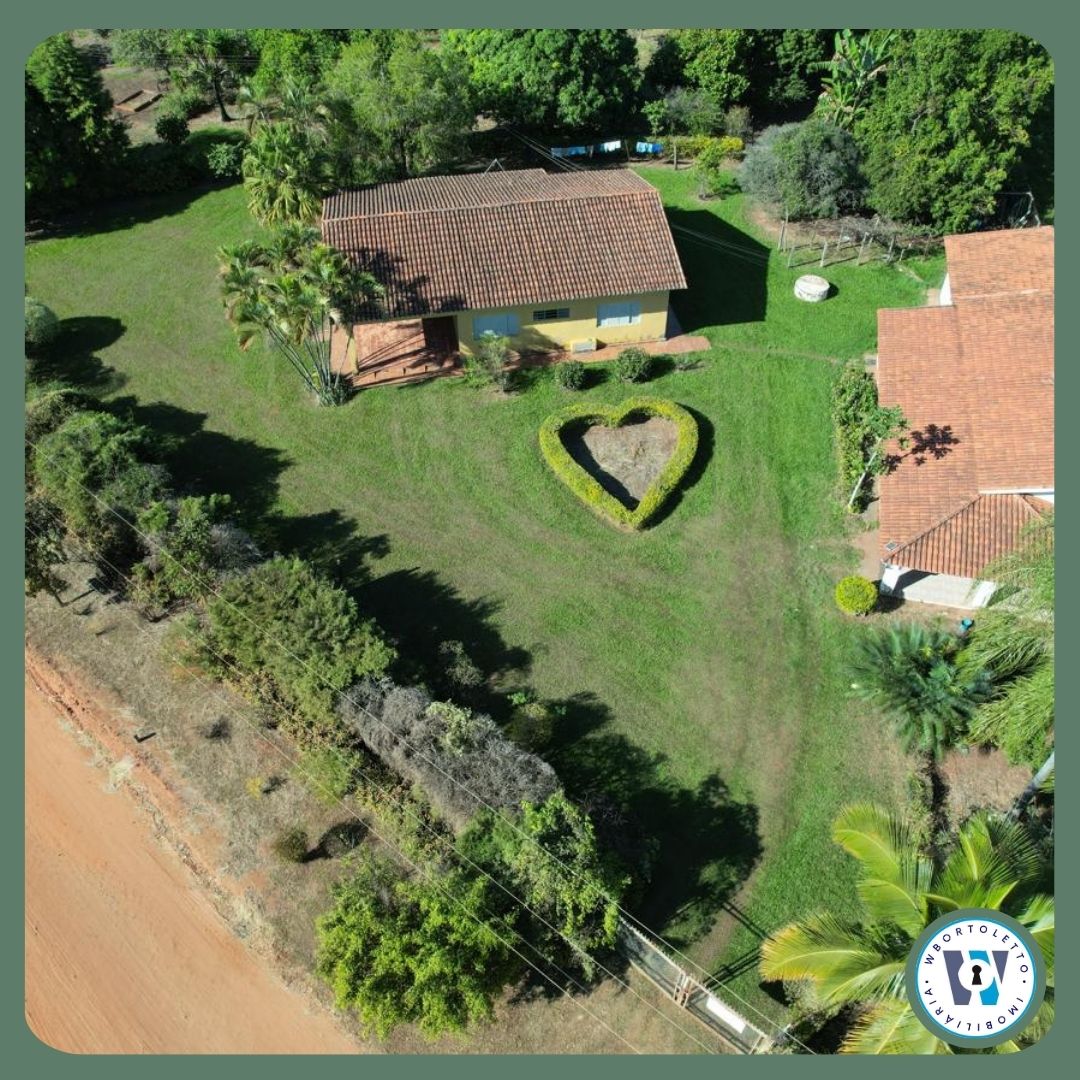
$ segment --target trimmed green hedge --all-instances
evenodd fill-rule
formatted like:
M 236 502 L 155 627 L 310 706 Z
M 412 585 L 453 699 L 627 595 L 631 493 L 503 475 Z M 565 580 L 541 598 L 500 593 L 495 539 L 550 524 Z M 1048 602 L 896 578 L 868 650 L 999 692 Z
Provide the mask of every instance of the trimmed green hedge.
M 541 425 L 539 432 L 540 447 L 546 461 L 558 478 L 592 510 L 618 526 L 636 530 L 645 527 L 673 494 L 696 456 L 698 444 L 698 425 L 691 413 L 671 400 L 634 396 L 613 407 L 588 402 L 571 405 L 547 417 Z M 659 417 L 675 423 L 677 430 L 677 441 L 674 453 L 635 509 L 630 509 L 608 492 L 571 457 L 562 439 L 562 431 L 569 426 L 600 424 L 617 427 L 638 416 Z

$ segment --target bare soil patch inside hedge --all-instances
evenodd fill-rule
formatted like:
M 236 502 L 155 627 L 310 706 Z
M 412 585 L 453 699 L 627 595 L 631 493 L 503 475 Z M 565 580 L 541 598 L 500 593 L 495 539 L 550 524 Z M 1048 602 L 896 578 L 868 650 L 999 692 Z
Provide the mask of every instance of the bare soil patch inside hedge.
M 573 426 L 563 432 L 564 442 L 571 457 L 603 486 L 606 491 L 632 510 L 636 507 L 648 489 L 660 474 L 676 448 L 678 432 L 675 423 L 660 417 L 630 421 L 618 427 L 596 424 L 587 427 Z

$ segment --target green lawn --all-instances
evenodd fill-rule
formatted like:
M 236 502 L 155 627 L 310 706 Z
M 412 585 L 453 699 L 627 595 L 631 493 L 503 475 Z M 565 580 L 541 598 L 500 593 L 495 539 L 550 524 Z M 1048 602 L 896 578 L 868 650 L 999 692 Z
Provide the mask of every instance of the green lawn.
M 919 304 L 923 288 L 910 273 L 882 266 L 829 268 L 838 293 L 824 305 L 804 305 L 791 296 L 796 270 L 680 243 L 691 290 L 675 301 L 685 329 L 706 334 L 715 345 L 700 371 L 663 374 L 648 389 L 692 408 L 701 421 L 703 452 L 677 507 L 644 535 L 625 535 L 601 523 L 547 472 L 537 448 L 540 419 L 569 399 L 544 373 L 512 398 L 498 398 L 454 380 L 364 393 L 340 409 L 319 409 L 304 397 L 292 373 L 259 348 L 245 355 L 235 348 L 217 296 L 215 249 L 255 231 L 236 187 L 193 198 L 150 201 L 87 223 L 82 234 L 35 243 L 28 253 L 29 288 L 67 320 L 67 356 L 82 378 L 163 431 L 186 436 L 172 463 L 178 476 L 232 492 L 267 548 L 298 549 L 333 569 L 412 654 L 430 658 L 439 640 L 459 637 L 504 689 L 525 685 L 568 706 L 550 754 L 574 794 L 612 794 L 660 844 L 654 880 L 637 909 L 714 969 L 754 946 L 754 927 L 770 929 L 820 903 L 851 904 L 849 867 L 827 838 L 831 817 L 845 799 L 899 799 L 904 767 L 892 744 L 845 700 L 842 657 L 853 630 L 833 609 L 830 587 L 853 560 L 836 506 L 828 397 L 836 366 L 823 357 L 855 357 L 874 347 L 876 307 Z M 758 252 L 769 251 L 745 221 L 742 197 L 702 205 L 687 173 L 643 169 L 661 190 L 676 222 Z M 750 969 L 730 984 L 761 1008 L 776 1010 Z M 605 381 L 585 393 L 598 401 L 619 401 L 627 391 Z

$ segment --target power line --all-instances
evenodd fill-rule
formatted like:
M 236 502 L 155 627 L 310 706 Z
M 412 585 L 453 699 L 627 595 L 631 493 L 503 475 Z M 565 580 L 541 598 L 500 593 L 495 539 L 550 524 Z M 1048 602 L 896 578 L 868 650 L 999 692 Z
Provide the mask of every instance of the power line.
M 202 678 L 196 670 L 186 665 L 181 656 L 166 649 L 166 656 L 200 684 L 216 693 L 226 712 L 242 720 L 297 773 L 335 801 L 388 849 L 429 882 L 433 881 L 431 875 L 423 871 L 418 863 L 408 857 L 402 849 L 373 827 L 369 819 L 362 817 L 343 800 L 302 767 L 298 758 L 292 758 L 260 729 L 258 721 L 252 721 L 229 704 L 222 688 Z M 643 1053 L 640 1049 L 570 995 L 568 991 L 501 937 L 488 926 L 489 930 L 500 942 L 575 1004 L 638 1054 Z M 515 936 L 540 958 L 580 990 L 585 988 L 516 930 L 512 930 Z M 97 551 L 94 558 L 99 559 L 120 577 L 131 583 L 132 579 Z M 436 886 L 478 924 L 480 920 L 464 906 L 462 902 L 443 887 Z M 160 645 L 139 622 L 136 616 L 129 616 L 129 620 L 142 635 Z M 388 790 L 375 783 L 363 769 L 351 762 L 381 793 L 389 794 Z M 208 647 L 213 656 L 237 670 L 223 656 Z M 328 743 L 324 747 L 340 755 L 340 750 Z M 90 588 L 107 599 L 102 591 L 90 582 Z M 41 530 L 26 526 L 39 536 L 44 535 Z M 268 704 L 281 708 L 277 703 L 267 700 Z M 416 820 L 430 829 L 420 818 Z
M 165 546 L 143 531 L 63 466 L 58 467 L 106 510 L 142 538 L 149 548 L 168 558 L 186 575 L 231 608 L 253 627 L 332 691 L 334 687 L 306 661 L 284 645 L 238 606 L 223 596 L 215 587 L 182 563 Z M 523 840 L 528 842 L 578 880 L 582 879 L 581 873 L 548 850 L 533 837 L 524 832 L 515 821 L 482 798 L 422 753 L 406 739 L 387 725 L 380 717 L 343 692 L 342 697 L 385 730 L 421 760 L 471 797 L 478 805 L 487 809 L 505 823 Z M 629 912 L 609 894 L 601 889 L 600 893 L 624 918 L 640 927 L 672 952 L 679 956 L 708 978 L 710 973 Z M 770 1018 L 731 989 L 726 987 L 727 992 L 765 1020 L 771 1026 L 777 1026 Z
M 582 953 L 595 963 L 598 969 L 628 991 L 679 1031 L 707 1052 L 715 1052 L 641 995 L 628 983 L 589 954 L 571 938 L 554 926 L 524 900 L 486 870 L 457 849 L 448 837 L 438 831 L 415 812 L 409 810 L 404 801 L 394 794 L 392 790 L 379 784 L 372 775 L 354 762 L 347 760 L 340 748 L 323 740 L 323 747 L 336 755 L 341 762 L 349 764 L 364 776 L 381 794 L 386 795 L 398 802 L 400 809 L 447 848 L 449 852 L 495 885 L 516 903 L 554 933 L 563 938 L 573 951 Z M 517 936 L 542 959 L 579 990 L 586 993 L 586 988 L 567 972 L 516 931 Z M 213 648 L 205 637 L 197 635 L 208 652 L 239 677 L 244 673 L 225 656 Z M 132 578 L 90 545 L 86 545 L 112 572 L 130 584 L 134 583 Z M 267 698 L 266 703 L 287 717 L 288 713 L 282 704 Z M 358 820 L 363 820 L 341 799 L 337 799 L 339 803 Z M 177 654 L 170 653 L 170 658 L 189 671 Z M 58 513 L 52 512 L 55 520 L 61 521 Z M 136 628 L 143 630 L 133 618 Z M 29 527 L 40 535 L 41 531 Z M 624 1040 L 639 1053 L 628 1040 Z M 200 679 L 202 685 L 209 685 Z M 149 638 L 149 632 L 143 631 Z M 265 735 L 258 732 L 265 740 Z

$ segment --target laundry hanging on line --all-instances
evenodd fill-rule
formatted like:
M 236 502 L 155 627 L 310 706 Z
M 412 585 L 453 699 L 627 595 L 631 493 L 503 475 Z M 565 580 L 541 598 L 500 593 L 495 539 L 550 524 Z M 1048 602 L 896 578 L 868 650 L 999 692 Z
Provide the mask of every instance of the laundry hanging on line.
M 554 148 L 550 148 L 551 157 L 562 158 L 577 156 L 585 156 L 589 154 L 592 148 L 588 146 L 569 146 L 571 147 Z
M 663 144 L 658 142 L 637 141 L 635 149 L 638 154 L 659 154 L 663 153 Z

